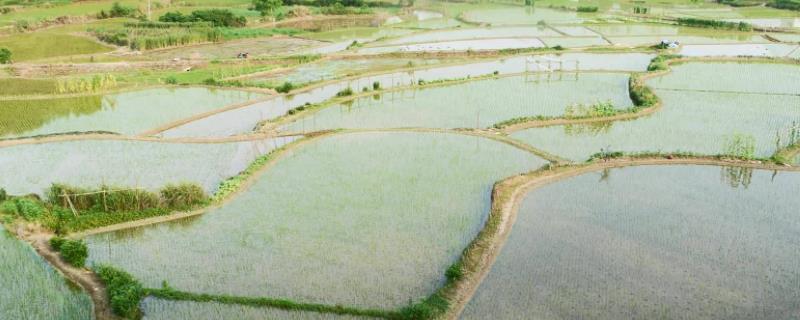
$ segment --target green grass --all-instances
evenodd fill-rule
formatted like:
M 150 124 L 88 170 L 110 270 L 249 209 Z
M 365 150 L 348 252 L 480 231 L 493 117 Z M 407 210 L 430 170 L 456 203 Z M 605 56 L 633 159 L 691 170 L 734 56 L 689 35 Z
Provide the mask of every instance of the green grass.
M 38 79 L 10 78 L 0 78 L 0 95 L 30 95 L 43 94 L 43 95 L 56 93 L 56 82 L 52 80 Z
M 106 46 L 87 38 L 78 36 L 40 32 L 21 34 L 0 38 L 0 47 L 4 47 L 12 50 L 12 61 L 19 62 L 41 59 L 74 55 L 93 54 L 108 52 L 113 51 L 112 47 Z

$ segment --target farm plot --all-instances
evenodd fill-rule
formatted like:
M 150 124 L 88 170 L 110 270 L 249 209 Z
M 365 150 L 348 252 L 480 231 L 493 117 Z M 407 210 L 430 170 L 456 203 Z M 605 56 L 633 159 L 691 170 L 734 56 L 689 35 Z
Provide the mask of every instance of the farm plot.
M 496 72 L 500 74 L 518 73 L 526 71 L 577 70 L 644 71 L 654 55 L 641 53 L 613 54 L 596 54 L 566 53 L 561 55 L 537 55 L 530 59 L 526 57 L 515 57 L 506 59 L 451 66 L 437 67 L 407 72 L 397 72 L 371 76 L 336 82 L 291 95 L 278 97 L 246 107 L 221 113 L 176 127 L 161 133 L 165 137 L 185 137 L 226 136 L 249 132 L 261 121 L 272 119 L 282 116 L 289 110 L 307 103 L 313 104 L 322 102 L 334 97 L 339 92 L 347 88 L 357 91 L 364 87 L 371 88 L 375 82 L 380 83 L 380 88 L 390 88 L 416 85 L 420 79 L 428 82 L 432 81 L 480 76 Z
M 275 55 L 290 54 L 305 50 L 312 50 L 316 48 L 324 46 L 326 42 L 290 37 L 277 36 L 264 38 L 238 40 L 221 43 L 215 43 L 160 50 L 154 50 L 146 52 L 144 56 L 151 59 L 158 59 L 162 60 L 171 59 L 226 59 L 236 57 L 238 53 L 248 53 L 253 57 L 269 55 Z
M 800 88 L 796 79 L 800 67 L 782 64 L 732 64 L 718 63 L 707 65 L 700 63 L 691 63 L 675 67 L 674 71 L 660 79 L 653 79 L 647 82 L 663 89 L 656 88 L 655 92 L 662 100 L 663 108 L 651 116 L 629 121 L 558 126 L 529 129 L 514 133 L 513 136 L 554 154 L 581 161 L 600 151 L 643 152 L 690 152 L 708 155 L 727 154 L 748 157 L 770 157 L 779 147 L 784 147 L 797 139 L 797 128 L 800 122 Z M 768 83 L 756 83 L 752 79 L 773 79 Z
M 4 101 L 4 108 L 0 109 L 0 121 L 7 130 L 0 130 L 1 138 L 43 135 L 70 132 L 93 131 L 109 131 L 129 135 L 138 134 L 165 124 L 226 106 L 262 97 L 262 94 L 244 91 L 201 88 L 156 88 L 111 94 L 76 98 Z
M 459 258 L 463 249 L 483 226 L 488 214 L 492 184 L 501 178 L 540 167 L 546 162 L 514 147 L 484 138 L 438 133 L 352 133 L 333 136 L 299 147 L 278 161 L 245 191 L 225 205 L 188 222 L 169 223 L 89 237 L 90 260 L 95 263 L 111 263 L 131 273 L 149 287 L 160 287 L 164 280 L 174 289 L 203 293 L 285 298 L 297 301 L 372 308 L 398 308 L 428 296 L 444 283 L 444 270 Z
M 357 50 L 362 54 L 375 54 L 395 52 L 436 52 L 459 51 L 466 51 L 471 50 L 478 51 L 508 49 L 538 48 L 545 47 L 543 42 L 536 38 L 493 38 L 491 39 L 463 40 L 443 41 L 437 42 L 412 44 L 393 46 L 370 47 Z
M 420 33 L 380 42 L 381 45 L 392 45 L 439 42 L 458 40 L 470 40 L 500 38 L 529 38 L 541 36 L 559 36 L 560 34 L 546 27 L 534 26 L 527 26 L 523 27 L 480 28 L 470 28 L 447 30 Z
M 350 128 L 385 128 L 408 127 L 448 128 L 484 128 L 511 118 L 530 116 L 561 116 L 573 109 L 599 103 L 608 103 L 610 108 L 626 109 L 633 105 L 628 95 L 628 75 L 624 74 L 577 73 L 558 73 L 545 76 L 517 76 L 475 81 L 439 87 L 392 92 L 362 98 L 328 107 L 314 114 L 290 124 L 282 129 L 291 132 L 315 131 L 325 129 Z
M 53 183 L 62 183 L 82 187 L 97 187 L 102 184 L 124 187 L 138 187 L 155 190 L 169 183 L 192 182 L 199 184 L 209 193 L 214 192 L 221 181 L 238 173 L 249 165 L 255 158 L 292 141 L 292 137 L 257 141 L 209 144 L 189 144 L 133 141 L 86 140 L 20 145 L 0 148 L 0 188 L 5 188 L 8 193 L 18 195 L 33 193 L 41 194 Z
M 800 174 L 733 167 L 698 166 L 642 166 L 591 173 L 554 183 L 529 192 L 521 204 L 514 228 L 492 268 L 462 315 L 461 319 L 517 319 L 521 318 L 572 319 L 684 318 L 689 319 L 783 319 L 795 316 L 800 288 L 796 283 L 800 272 L 800 257 L 794 251 L 800 239 L 799 207 Z
M 58 273 L 28 245 L 13 238 L 0 223 L 0 280 L 0 318 L 7 319 L 30 319 L 34 320 L 57 319 L 93 319 L 93 312 L 91 299 L 78 288 L 67 283 L 63 277 Z
M 302 65 L 286 73 L 277 73 L 250 79 L 248 80 L 258 83 L 270 83 L 277 86 L 283 83 L 288 82 L 296 85 L 323 81 L 366 72 L 377 72 L 408 67 L 421 66 L 437 64 L 445 61 L 438 59 L 396 59 L 390 58 L 384 59 L 380 58 L 378 59 L 347 59 L 325 60 L 308 64 Z
M 793 52 L 797 52 L 800 46 L 788 44 L 697 44 L 695 45 L 685 45 L 680 49 L 679 54 L 690 57 L 714 56 L 731 57 L 743 56 L 766 57 L 785 57 L 790 56 Z
M 167 320 L 182 319 L 205 320 L 220 320 L 224 319 L 235 320 L 259 320 L 263 319 L 286 320 L 344 320 L 373 319 L 364 317 L 344 316 L 304 311 L 286 311 L 278 309 L 233 305 L 212 302 L 170 301 L 149 297 L 143 300 L 142 307 L 144 315 L 143 320 Z
M 583 22 L 585 16 L 590 16 L 571 11 L 550 9 L 548 8 L 522 7 L 508 7 L 504 8 L 498 8 L 470 11 L 464 12 L 464 19 L 471 22 L 480 23 L 486 23 L 492 25 L 516 25 L 525 24 L 534 25 L 542 21 L 550 23 L 579 23 Z

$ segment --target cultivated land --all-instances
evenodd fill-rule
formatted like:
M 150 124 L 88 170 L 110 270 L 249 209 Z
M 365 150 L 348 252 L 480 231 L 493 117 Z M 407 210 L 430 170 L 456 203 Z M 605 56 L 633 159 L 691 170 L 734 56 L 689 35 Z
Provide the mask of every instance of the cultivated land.
M 624 319 L 787 319 L 798 315 L 798 195 L 800 188 L 800 3 L 795 0 L 737 1 L 561 1 L 478 2 L 349 0 L 43 1 L 0 1 L 0 253 L 0 319 Z

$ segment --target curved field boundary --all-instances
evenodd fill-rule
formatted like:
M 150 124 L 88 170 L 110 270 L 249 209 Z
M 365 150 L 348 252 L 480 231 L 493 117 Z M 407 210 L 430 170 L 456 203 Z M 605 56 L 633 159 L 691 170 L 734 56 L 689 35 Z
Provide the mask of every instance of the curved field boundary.
M 649 165 L 691 165 L 730 166 L 779 171 L 800 172 L 800 167 L 790 167 L 758 162 L 720 159 L 708 157 L 666 158 L 623 158 L 586 164 L 547 168 L 508 178 L 495 184 L 492 195 L 492 203 L 490 215 L 485 227 L 464 252 L 462 259 L 465 275 L 450 288 L 443 288 L 443 294 L 450 302 L 449 308 L 441 318 L 446 319 L 457 319 L 478 288 L 483 279 L 487 276 L 512 230 L 521 203 L 528 192 L 536 188 L 568 178 L 605 169 Z
M 636 112 L 625 113 L 604 117 L 594 117 L 573 119 L 561 117 L 557 118 L 542 120 L 534 120 L 523 122 L 505 127 L 499 130 L 507 134 L 527 129 L 563 125 L 615 121 L 631 120 L 651 115 L 662 109 L 662 104 L 659 98 L 659 102 L 655 106 L 643 108 Z M 645 82 L 650 79 L 664 76 L 672 72 L 671 65 L 693 62 L 737 62 L 760 63 L 796 64 L 800 64 L 800 60 L 762 57 L 681 57 L 665 60 L 664 62 L 667 66 L 666 70 L 649 71 L 642 74 L 638 79 L 646 86 Z
M 524 76 L 543 72 L 524 72 L 520 72 L 497 74 L 487 74 L 462 78 L 435 80 L 428 83 L 405 86 L 398 86 L 374 91 L 358 92 L 345 97 L 334 97 L 321 103 L 315 104 L 307 107 L 303 110 L 292 115 L 286 114 L 270 120 L 265 120 L 260 123 L 255 130 L 258 132 L 274 132 L 279 127 L 293 122 L 300 119 L 311 116 L 320 111 L 335 104 L 339 104 L 354 101 L 361 98 L 388 93 L 449 86 L 485 80 Z M 570 70 L 553 72 L 566 74 L 579 73 L 606 74 L 631 74 L 627 71 L 613 70 L 603 70 L 571 71 Z M 585 120 L 598 121 L 597 118 L 583 118 L 580 120 Z M 288 131 L 281 133 L 288 134 L 300 134 L 297 132 Z M 364 129 L 367 130 L 381 130 L 379 129 Z M 483 129 L 481 128 L 474 128 L 477 130 Z
M 552 155 L 509 137 L 490 132 L 469 130 L 438 129 L 422 128 L 397 128 L 399 129 L 361 130 L 320 131 L 306 134 L 305 138 L 299 139 L 273 151 L 266 155 L 269 159 L 260 167 L 256 168 L 244 176 L 243 182 L 232 192 L 223 195 L 221 199 L 208 206 L 187 212 L 176 212 L 172 214 L 137 220 L 77 232 L 68 235 L 69 238 L 82 238 L 87 236 L 133 228 L 177 220 L 200 215 L 226 204 L 248 189 L 265 172 L 272 167 L 279 161 L 297 149 L 326 137 L 343 134 L 390 132 L 403 132 L 436 133 L 465 135 L 489 139 L 500 142 L 530 153 L 554 164 L 570 162 L 568 160 Z
M 491 56 L 449 63 L 393 69 L 384 71 L 359 73 L 360 74 L 313 83 L 287 93 L 281 93 L 256 102 L 261 102 L 286 97 L 308 92 L 322 87 L 334 84 L 356 81 L 376 76 L 398 73 L 419 71 L 489 62 L 501 59 L 496 55 Z M 229 107 L 224 110 L 216 110 L 174 122 L 141 134 L 142 135 L 155 135 L 179 126 L 185 124 L 212 116 L 216 114 L 252 105 L 255 103 L 243 104 Z M 503 58 L 563 53 L 574 53 L 581 52 L 577 50 L 572 51 L 548 50 L 544 51 L 531 52 L 503 55 Z M 613 70 L 587 70 L 582 72 L 610 73 L 621 72 L 629 73 L 629 71 Z M 360 56 L 353 55 L 349 56 L 342 56 L 341 59 L 353 59 L 359 57 L 364 57 L 375 58 L 377 55 L 362 55 Z M 648 51 L 615 51 L 609 53 L 651 53 Z M 415 86 L 397 86 L 390 89 L 398 90 L 413 88 Z M 244 79 L 249 78 L 250 74 L 236 77 Z M 296 67 L 282 69 L 281 71 L 294 70 Z M 513 75 L 525 74 L 526 72 L 513 73 Z M 329 56 L 322 59 L 332 59 Z M 393 57 L 390 53 L 387 58 Z M 269 72 L 277 72 L 274 69 Z M 497 75 L 504 76 L 509 74 Z M 464 55 L 467 57 L 472 55 Z M 389 89 L 382 89 L 386 91 Z

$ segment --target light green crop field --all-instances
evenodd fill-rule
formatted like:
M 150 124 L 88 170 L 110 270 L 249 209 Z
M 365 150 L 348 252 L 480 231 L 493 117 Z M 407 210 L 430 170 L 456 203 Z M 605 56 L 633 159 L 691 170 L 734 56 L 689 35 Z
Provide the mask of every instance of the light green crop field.
M 281 159 L 258 179 L 249 189 L 229 203 L 194 220 L 164 224 L 89 237 L 90 260 L 95 263 L 111 263 L 131 273 L 149 287 L 160 287 L 163 280 L 182 291 L 253 297 L 274 297 L 312 303 L 393 309 L 424 298 L 433 293 L 444 281 L 444 272 L 481 228 L 489 209 L 492 183 L 504 177 L 538 168 L 546 162 L 528 153 L 505 144 L 483 138 L 441 133 L 361 133 L 333 136 L 302 147 Z
M 4 227 L 0 225 L 0 284 L 0 315 L 5 319 L 93 319 L 91 299 L 78 288 L 68 283 L 40 257 L 35 252 L 30 246 L 12 237 Z
M 61 34 L 39 33 L 27 33 L 25 34 L 17 34 L 10 36 L 0 37 L 0 48 L 8 48 L 12 53 L 12 59 L 19 62 L 35 60 L 47 58 L 89 54 L 98 54 L 112 51 L 114 48 L 100 43 L 86 37 Z

